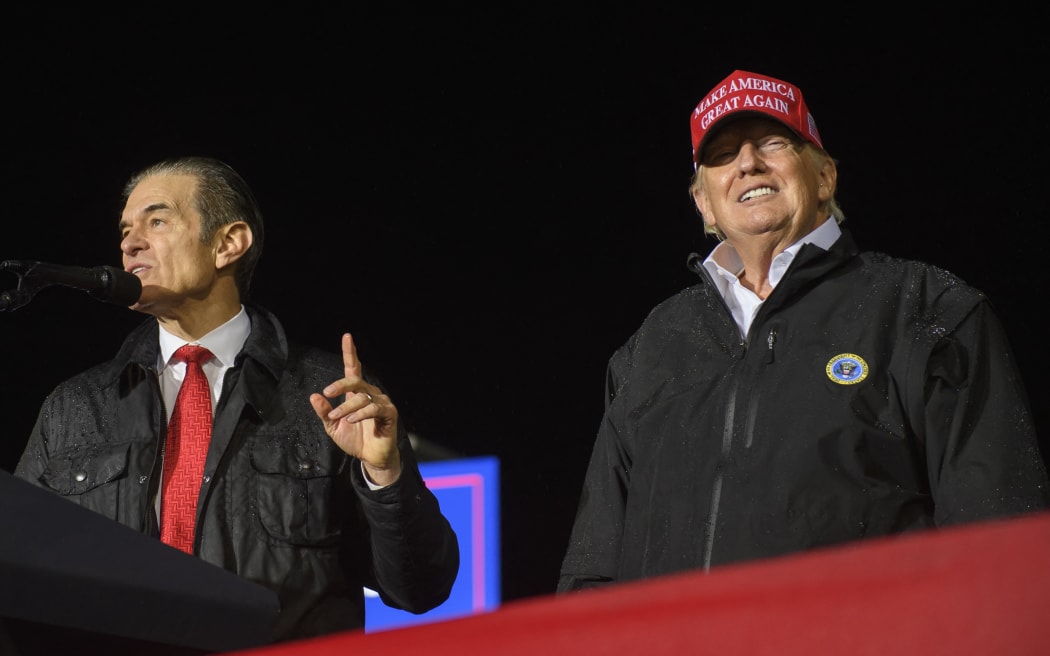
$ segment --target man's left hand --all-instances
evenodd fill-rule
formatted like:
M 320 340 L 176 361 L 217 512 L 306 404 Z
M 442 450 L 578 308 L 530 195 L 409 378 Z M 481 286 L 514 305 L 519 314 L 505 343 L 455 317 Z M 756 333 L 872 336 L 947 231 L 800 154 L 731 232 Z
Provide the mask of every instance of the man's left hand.
M 400 454 L 397 443 L 398 411 L 392 400 L 377 387 L 366 382 L 361 376 L 361 364 L 351 335 L 347 333 L 342 336 L 342 349 L 344 364 L 344 377 L 328 385 L 321 394 L 315 393 L 310 396 L 310 402 L 328 434 L 342 450 L 362 461 L 370 481 L 377 485 L 384 486 L 394 483 L 399 477 L 401 470 Z M 345 395 L 345 401 L 334 407 L 330 400 Z

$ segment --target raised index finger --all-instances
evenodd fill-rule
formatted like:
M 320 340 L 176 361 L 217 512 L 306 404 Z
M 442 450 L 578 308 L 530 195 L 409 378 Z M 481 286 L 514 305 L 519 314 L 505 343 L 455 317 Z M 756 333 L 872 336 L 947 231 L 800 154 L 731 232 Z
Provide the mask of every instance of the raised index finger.
M 360 377 L 361 373 L 360 362 L 357 355 L 356 348 L 350 333 L 344 333 L 342 340 L 342 347 L 344 366 L 344 375 L 347 377 Z

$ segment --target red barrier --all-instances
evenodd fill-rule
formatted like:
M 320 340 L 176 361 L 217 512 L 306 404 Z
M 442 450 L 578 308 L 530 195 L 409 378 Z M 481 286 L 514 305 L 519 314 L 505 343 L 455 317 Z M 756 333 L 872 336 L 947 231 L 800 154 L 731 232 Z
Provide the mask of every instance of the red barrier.
M 548 656 L 563 654 L 736 654 L 785 656 L 823 654 L 918 656 L 971 654 L 1050 655 L 1050 512 L 1016 518 L 870 541 L 716 569 L 710 573 L 692 572 L 562 596 L 540 597 L 508 603 L 486 614 L 369 634 L 354 632 L 230 653 L 240 656 L 268 656 L 411 653 L 426 656 L 481 654 Z

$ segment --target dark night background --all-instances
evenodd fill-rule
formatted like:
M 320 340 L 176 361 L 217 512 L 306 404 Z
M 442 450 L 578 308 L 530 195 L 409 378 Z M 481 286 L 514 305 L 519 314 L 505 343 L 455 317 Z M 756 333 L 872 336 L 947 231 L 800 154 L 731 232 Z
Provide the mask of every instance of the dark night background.
M 362 359 L 380 372 L 411 431 L 459 456 L 497 455 L 501 464 L 503 600 L 553 593 L 602 404 L 605 362 L 656 303 L 693 281 L 684 266 L 689 252 L 711 250 L 686 190 L 691 173 L 688 114 L 708 90 L 737 67 L 783 78 L 801 86 L 829 151 L 839 160 L 839 198 L 861 247 L 940 264 L 988 293 L 1000 312 L 1030 392 L 1044 446 L 1050 444 L 1045 323 L 1048 130 L 1047 38 L 1039 21 L 985 15 L 926 18 L 888 14 L 842 18 L 814 15 L 785 20 L 701 8 L 670 10 L 508 3 L 477 8 L 465 3 L 419 9 L 358 2 L 350 9 L 298 2 L 294 8 L 243 14 L 190 4 L 130 13 L 92 8 L 10 9 L 2 45 L 5 214 L 0 257 L 87 266 L 119 263 L 117 227 L 119 189 L 130 172 L 165 156 L 211 154 L 232 163 L 256 190 L 267 222 L 266 250 L 254 286 L 254 299 L 278 314 L 292 338 L 337 350 L 342 331 L 354 333 Z M 109 356 L 143 315 L 55 286 L 16 311 L 0 314 L 2 369 L 0 468 L 13 470 L 43 397 L 61 380 Z M 15 276 L 1 272 L 0 289 L 14 288 Z

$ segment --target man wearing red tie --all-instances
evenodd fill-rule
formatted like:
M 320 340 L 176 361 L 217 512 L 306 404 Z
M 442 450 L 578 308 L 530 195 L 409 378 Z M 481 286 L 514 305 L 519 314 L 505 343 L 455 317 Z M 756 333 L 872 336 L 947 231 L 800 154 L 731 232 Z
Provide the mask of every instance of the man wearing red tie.
M 263 223 L 253 194 L 241 176 L 224 163 L 210 158 L 192 157 L 160 162 L 134 175 L 125 187 L 120 229 L 124 269 L 140 278 L 143 293 L 132 309 L 152 316 L 128 336 L 115 357 L 60 384 L 46 400 L 14 474 L 134 529 L 153 535 L 172 546 L 273 589 L 281 604 L 273 641 L 293 639 L 364 627 L 364 587 L 376 590 L 388 605 L 420 614 L 441 604 L 450 593 L 459 565 L 458 539 L 424 483 L 395 404 L 360 361 L 351 335 L 342 335 L 341 356 L 289 342 L 276 316 L 247 300 L 253 271 L 263 248 Z

